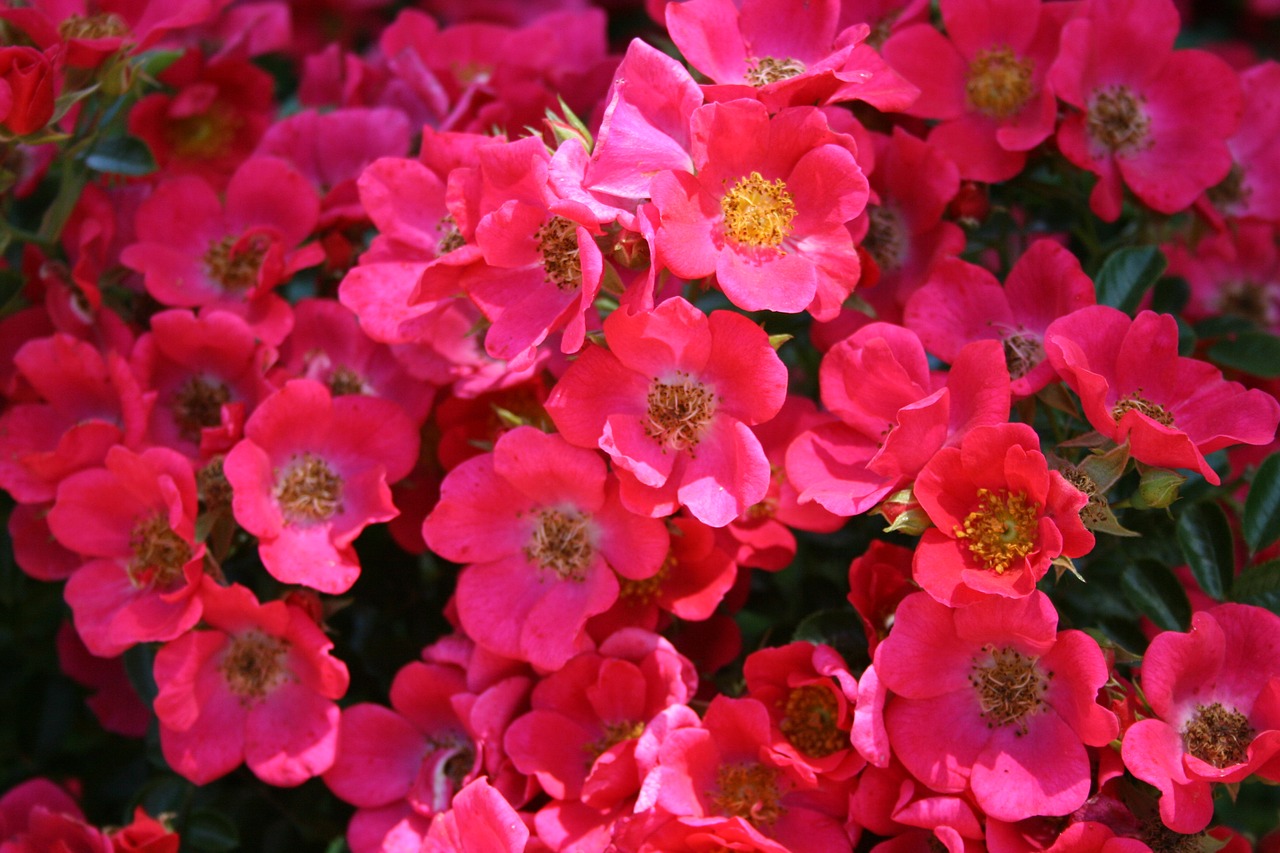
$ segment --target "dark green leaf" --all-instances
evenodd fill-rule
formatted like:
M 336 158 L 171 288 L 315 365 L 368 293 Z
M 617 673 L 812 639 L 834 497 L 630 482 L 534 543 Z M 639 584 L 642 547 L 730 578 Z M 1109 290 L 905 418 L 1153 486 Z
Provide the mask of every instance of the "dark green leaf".
M 1267 457 L 1254 477 L 1246 498 L 1242 525 L 1244 538 L 1251 552 L 1255 553 L 1280 539 L 1280 452 Z
M 1236 579 L 1231 591 L 1231 597 L 1233 601 L 1265 607 L 1276 613 L 1280 613 L 1280 560 L 1274 560 L 1245 569 Z
M 851 610 L 833 608 L 812 613 L 797 625 L 792 640 L 829 645 L 842 655 L 851 669 L 863 667 L 870 662 L 867 639 L 857 616 Z
M 155 650 L 149 644 L 138 644 L 127 650 L 123 656 L 126 673 L 134 689 L 145 703 L 150 705 L 158 692 L 153 673 Z
M 1178 276 L 1169 276 L 1161 279 L 1156 283 L 1153 293 L 1152 308 L 1159 313 L 1178 314 L 1185 308 L 1190 296 L 1190 289 L 1186 280 Z
M 137 57 L 139 68 L 148 75 L 153 77 L 162 73 L 186 54 L 182 51 L 162 50 L 152 50 L 144 53 Z
M 1216 338 L 1246 332 L 1256 331 L 1256 325 L 1246 318 L 1235 315 L 1221 315 L 1205 319 L 1195 325 L 1194 330 L 1199 338 Z
M 0 309 L 5 308 L 21 292 L 24 282 L 24 278 L 20 271 L 15 269 L 2 269 L 0 273 Z
M 1184 556 L 1201 588 L 1214 599 L 1223 600 L 1235 576 L 1235 557 L 1231 529 L 1225 512 L 1215 503 L 1197 503 L 1189 505 L 1181 514 L 1176 525 L 1176 535 Z
M 1198 341 L 1197 335 L 1193 329 L 1181 316 L 1175 317 L 1178 327 L 1178 354 L 1185 357 L 1189 357 L 1193 355 Z
M 144 142 L 136 137 L 118 136 L 100 140 L 88 153 L 86 162 L 89 167 L 99 172 L 130 176 L 141 176 L 149 174 L 157 168 L 150 150 Z
M 235 824 L 222 814 L 212 811 L 199 811 L 192 814 L 181 829 L 181 833 L 184 849 L 189 845 L 191 849 L 213 853 L 220 853 L 238 849 L 240 843 L 239 834 Z
M 1153 286 L 1163 273 L 1167 265 L 1165 257 L 1158 247 L 1153 246 L 1122 247 L 1108 256 L 1095 278 L 1098 302 L 1130 313 L 1136 309 L 1145 293 Z
M 1213 345 L 1209 350 L 1208 355 L 1211 360 L 1220 366 L 1233 368 L 1261 378 L 1273 378 L 1280 377 L 1280 338 L 1263 332 L 1242 332 L 1232 339 L 1223 340 Z
M 1155 561 L 1143 559 L 1135 562 L 1126 568 L 1121 578 L 1121 587 L 1126 597 L 1141 613 L 1149 618 L 1159 627 L 1168 630 L 1184 631 L 1190 622 L 1191 608 L 1185 589 L 1166 565 Z

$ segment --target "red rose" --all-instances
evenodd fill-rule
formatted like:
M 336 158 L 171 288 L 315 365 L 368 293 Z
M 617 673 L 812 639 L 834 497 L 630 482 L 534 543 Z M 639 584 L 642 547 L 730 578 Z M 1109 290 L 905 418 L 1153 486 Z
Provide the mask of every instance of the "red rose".
M 0 51 L 0 125 L 15 135 L 25 135 L 41 129 L 49 122 L 54 110 L 54 79 L 52 66 L 45 54 L 32 47 L 2 47 Z

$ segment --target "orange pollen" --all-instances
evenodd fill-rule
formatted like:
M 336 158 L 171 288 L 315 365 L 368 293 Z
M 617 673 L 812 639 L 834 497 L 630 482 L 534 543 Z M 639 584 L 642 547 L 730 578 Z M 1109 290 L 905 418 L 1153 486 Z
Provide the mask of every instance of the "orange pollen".
M 896 211 L 886 206 L 871 206 L 867 208 L 868 222 L 868 230 L 863 240 L 863 246 L 871 255 L 881 269 L 885 271 L 893 271 L 903 266 L 907 256 L 908 237 L 904 223 Z
M 172 409 L 174 421 L 178 427 L 181 436 L 188 441 L 198 441 L 203 428 L 219 426 L 221 420 L 221 410 L 223 405 L 230 401 L 231 393 L 226 385 L 197 376 L 192 376 L 175 393 Z
M 260 699 L 286 680 L 288 673 L 285 663 L 288 645 L 284 640 L 266 635 L 254 628 L 232 637 L 230 645 L 220 665 L 220 670 L 230 690 L 244 701 Z
M 839 704 L 831 687 L 813 684 L 791 689 L 783 709 L 783 718 L 779 725 L 780 729 L 794 747 L 803 754 L 815 758 L 823 758 L 850 746 L 849 733 L 838 728 Z
M 461 233 L 455 218 L 451 213 L 442 218 L 436 229 L 442 235 L 437 245 L 436 251 L 439 257 L 459 249 L 467 243 Z
M 1114 153 L 1121 153 L 1146 147 L 1149 142 L 1150 121 L 1142 106 L 1143 99 L 1122 85 L 1096 91 L 1090 101 L 1086 113 L 1086 129 L 1091 138 Z
M 636 739 L 643 733 L 645 726 L 644 722 L 623 720 L 605 724 L 602 736 L 595 741 L 584 745 L 583 749 L 589 756 L 588 767 L 605 752 L 617 744 Z
M 650 387 L 647 398 L 648 407 L 645 432 L 665 449 L 670 448 L 678 451 L 689 450 L 697 446 L 716 409 L 717 401 L 713 391 L 684 372 L 678 372 L 675 381 L 663 382 L 655 378 Z
M 759 172 L 754 172 L 739 180 L 721 199 L 721 208 L 726 228 L 736 243 L 757 248 L 776 248 L 790 235 L 792 221 L 796 214 L 793 199 L 782 179 L 767 182 Z
M 1247 758 L 1247 751 L 1254 738 L 1255 733 L 1246 716 L 1233 708 L 1229 709 L 1217 701 L 1209 705 L 1196 705 L 1196 716 L 1187 724 L 1182 733 L 1183 740 L 1188 753 L 1218 768 L 1224 768 L 1244 762 Z
M 969 106 L 985 115 L 998 119 L 1006 119 L 1018 113 L 1031 97 L 1034 65 L 1030 60 L 1019 58 L 1008 47 L 980 51 L 970 64 L 966 84 L 966 95 Z
M 1042 699 L 1053 673 L 1044 673 L 1038 665 L 1038 656 L 1025 656 L 1010 647 L 997 649 L 987 644 L 982 654 L 975 658 L 969 679 L 976 692 L 982 716 L 986 719 L 988 728 L 1016 725 L 1020 736 L 1028 730 L 1024 719 L 1044 706 Z
M 556 215 L 540 227 L 535 234 L 538 249 L 543 259 L 543 265 L 546 276 L 545 281 L 553 284 L 562 291 L 572 290 L 581 286 L 582 276 L 575 222 Z
M 767 56 L 749 59 L 745 79 L 754 87 L 759 88 L 775 82 L 792 78 L 805 72 L 806 66 L 799 60 L 788 58 L 779 59 Z
M 785 809 L 780 802 L 781 796 L 777 786 L 776 773 L 772 768 L 754 762 L 745 764 L 727 764 L 720 767 L 717 776 L 717 790 L 710 793 L 711 800 L 723 815 L 740 817 L 757 827 L 773 825 Z
M 585 570 L 592 560 L 594 552 L 588 528 L 590 518 L 588 514 L 555 510 L 544 510 L 540 514 L 524 552 L 528 560 L 541 568 L 553 571 L 563 580 L 583 580 Z
M 355 395 L 365 394 L 366 386 L 360 374 L 348 368 L 340 367 L 333 370 L 328 378 L 327 385 L 334 396 Z
M 254 236 L 243 246 L 238 246 L 239 240 L 231 235 L 210 244 L 203 258 L 206 274 L 227 289 L 238 291 L 248 290 L 257 285 L 261 266 L 268 249 L 266 237 Z
M 164 513 L 157 512 L 137 521 L 130 535 L 130 545 L 133 555 L 127 567 L 127 573 L 134 588 L 146 587 L 167 590 L 183 578 L 183 568 L 192 558 L 193 550 L 190 544 L 172 529 Z
M 97 39 L 124 36 L 129 33 L 129 27 L 121 17 L 110 13 L 99 13 L 86 16 L 71 14 L 59 24 L 58 31 L 63 40 L 78 39 Z
M 308 452 L 294 457 L 283 473 L 277 475 L 274 496 L 285 515 L 292 521 L 318 522 L 326 520 L 342 510 L 343 481 L 341 477 L 333 471 L 323 459 Z
M 1128 411 L 1137 411 L 1164 426 L 1172 428 L 1174 424 L 1174 417 L 1160 405 L 1149 400 L 1141 395 L 1141 388 L 1139 391 L 1121 398 L 1111 410 L 1112 417 L 1117 423 Z
M 1029 555 L 1038 546 L 1038 528 L 1039 506 L 1031 501 L 1022 492 L 1012 493 L 1004 489 L 994 492 L 984 488 L 977 491 L 978 505 L 953 532 L 956 538 L 964 541 L 973 557 L 987 569 L 1003 573 L 1016 561 Z

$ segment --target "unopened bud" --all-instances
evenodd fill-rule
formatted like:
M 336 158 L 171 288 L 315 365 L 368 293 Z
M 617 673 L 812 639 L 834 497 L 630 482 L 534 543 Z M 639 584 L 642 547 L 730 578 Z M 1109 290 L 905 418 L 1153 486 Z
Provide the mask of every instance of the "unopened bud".
M 1170 469 L 1154 468 L 1143 471 L 1137 492 L 1133 495 L 1131 502 L 1134 507 L 1140 509 L 1161 509 L 1169 507 L 1178 499 L 1180 486 L 1186 481 L 1186 477 Z

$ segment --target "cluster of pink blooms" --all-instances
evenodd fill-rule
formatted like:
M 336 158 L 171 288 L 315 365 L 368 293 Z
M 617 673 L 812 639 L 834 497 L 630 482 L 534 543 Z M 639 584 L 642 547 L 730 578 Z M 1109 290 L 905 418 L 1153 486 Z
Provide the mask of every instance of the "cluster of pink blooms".
M 130 58 L 160 47 L 179 54 L 126 118 L 159 167 L 144 178 L 87 182 L 54 246 L 26 245 L 20 264 L 28 306 L 0 319 L 0 485 L 16 502 L 8 521 L 18 565 L 38 579 L 65 582 L 67 671 L 98 690 L 124 677 L 116 658 L 140 643 L 155 647 L 152 707 L 130 697 L 94 706 L 109 728 L 137 736 L 154 716 L 165 761 L 187 780 L 204 785 L 243 765 L 266 784 L 293 787 L 317 776 L 355 811 L 346 834 L 354 853 L 381 851 L 978 851 L 1192 851 L 1206 832 L 1235 852 L 1251 841 L 1215 821 L 1214 793 L 1251 777 L 1280 783 L 1280 615 L 1198 594 L 1189 632 L 1156 630 L 1139 668 L 1117 669 L 1116 646 L 1062 622 L 1051 597 L 1119 527 L 1107 493 L 1123 472 L 1235 481 L 1274 448 L 1280 411 L 1272 386 L 1181 350 L 1174 316 L 1105 306 L 1065 238 L 1020 208 L 1004 255 L 969 253 L 967 235 L 991 214 L 988 187 L 1041 169 L 1092 188 L 1087 203 L 1100 224 L 1137 218 L 1188 284 L 1187 319 L 1246 313 L 1264 331 L 1280 332 L 1280 64 L 1173 46 L 1181 24 L 1172 0 L 942 0 L 935 18 L 925 0 L 652 0 L 646 6 L 684 62 L 638 39 L 610 54 L 604 12 L 580 2 L 457 2 L 401 11 L 367 49 L 319 41 L 302 3 L 38 0 L 0 12 L 22 46 L 0 48 L 0 128 L 19 139 L 45 128 L 66 80 L 127 78 Z M 382 522 L 405 552 L 433 554 L 460 567 L 446 616 L 454 629 L 398 671 L 385 702 L 345 702 L 351 678 L 324 620 L 365 572 L 355 540 Z M 751 651 L 733 687 L 710 677 L 742 651 L 735 620 L 757 571 L 803 573 L 795 536 L 821 538 L 870 513 L 900 534 L 849 557 L 849 621 L 865 630 L 872 663 L 854 667 L 830 646 L 803 640 Z M 65 792 L 37 783 L 0 801 L 0 851 L 39 849 L 41 833 L 86 850 L 140 850 L 86 824 Z M 283 111 L 255 57 L 284 50 L 299 60 L 298 99 Z M 31 138 L 16 193 L 29 192 L 47 171 L 57 140 Z M 1081 430 L 1053 436 L 1036 409 L 1074 413 Z M 337 4 L 355 22 L 379 4 Z

